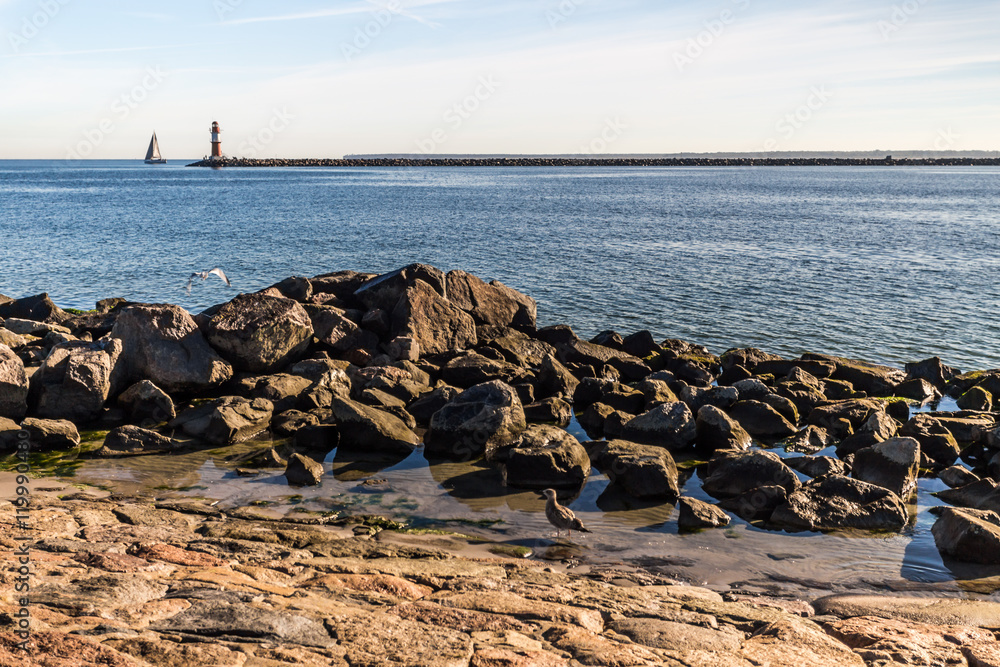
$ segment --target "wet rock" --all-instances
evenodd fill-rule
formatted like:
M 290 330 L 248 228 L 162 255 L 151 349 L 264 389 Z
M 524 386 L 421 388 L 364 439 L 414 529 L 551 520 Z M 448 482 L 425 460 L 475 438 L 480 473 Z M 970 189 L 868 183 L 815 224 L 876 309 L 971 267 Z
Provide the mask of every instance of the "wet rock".
M 861 361 L 823 355 L 808 354 L 801 357 L 805 360 L 812 360 L 836 363 L 836 369 L 831 377 L 835 379 L 850 382 L 856 390 L 865 392 L 871 396 L 891 396 L 895 387 L 906 379 L 906 373 L 901 370 Z
M 158 423 L 173 420 L 176 416 L 176 409 L 173 401 L 169 395 L 149 380 L 144 380 L 132 385 L 120 394 L 117 400 L 118 404 L 133 421 L 141 422 Z
M 656 343 L 651 333 L 647 330 L 642 330 L 625 337 L 622 342 L 622 350 L 629 354 L 639 358 L 644 358 L 662 351 L 661 346 Z
M 885 412 L 879 411 L 872 413 L 856 433 L 849 435 L 837 445 L 837 455 L 842 458 L 855 453 L 860 450 L 874 445 L 889 439 L 895 436 L 899 427 L 898 423 Z
M 171 439 L 156 432 L 136 426 L 126 425 L 114 429 L 108 433 L 102 447 L 95 455 L 102 457 L 110 457 L 128 455 L 169 452 L 181 447 Z
M 477 323 L 498 326 L 524 327 L 530 329 L 535 329 L 537 306 L 533 299 L 496 281 L 488 284 L 476 277 L 463 271 L 451 271 L 446 276 L 447 296 L 450 301 L 473 316 Z
M 560 360 L 565 363 L 576 363 L 586 365 L 591 365 L 598 368 L 606 364 L 616 369 L 629 381 L 637 381 L 643 379 L 651 373 L 651 369 L 640 359 L 621 351 L 579 340 L 574 340 L 557 346 Z
M 169 423 L 171 428 L 179 428 L 188 435 L 213 444 L 226 445 L 246 440 L 267 428 L 273 412 L 273 405 L 265 399 L 249 399 L 232 396 L 226 396 L 185 411 Z
M 710 405 L 706 405 L 698 410 L 696 422 L 697 443 L 699 448 L 707 451 L 726 450 L 746 450 L 752 445 L 752 438 L 742 426 L 719 408 Z
M 0 417 L 4 417 L 18 420 L 24 417 L 27 409 L 27 399 L 29 391 L 29 384 L 22 360 L 6 345 L 0 343 Z
M 807 418 L 807 423 L 827 429 L 839 437 L 845 437 L 858 430 L 873 413 L 884 412 L 881 403 L 872 399 L 849 399 L 851 400 L 836 401 L 815 408 Z
M 612 380 L 593 377 L 586 377 L 578 383 L 573 394 L 572 399 L 574 407 L 578 411 L 584 410 L 591 405 L 598 402 L 603 402 L 602 399 L 605 394 L 613 392 L 617 387 L 624 386 Z
M 330 408 L 333 414 L 333 420 L 340 434 L 340 445 L 348 450 L 408 454 L 419 444 L 420 439 L 400 418 L 388 412 L 344 398 L 338 397 L 332 401 Z
M 276 374 L 257 378 L 251 382 L 249 398 L 262 398 L 272 402 L 275 412 L 282 412 L 292 409 L 298 402 L 303 393 L 314 386 L 313 382 L 301 376 L 289 374 Z
M 266 609 L 248 604 L 206 600 L 194 602 L 191 607 L 171 617 L 151 625 L 150 629 L 163 633 L 174 633 L 189 637 L 211 638 L 216 641 L 245 641 L 249 639 L 316 647 L 329 647 L 336 643 L 327 632 L 321 622 L 290 612 Z
M 622 440 L 611 440 L 601 449 L 596 458 L 598 467 L 606 474 L 612 484 L 621 487 L 629 495 L 639 498 L 673 499 L 681 495 L 676 464 L 670 452 L 662 447 L 639 444 Z
M 515 390 L 503 382 L 491 381 L 471 388 L 463 392 L 433 415 L 424 440 L 427 452 L 448 457 L 471 458 L 484 454 L 489 455 L 493 450 L 516 443 L 527 426 L 522 406 Z
M 812 453 L 817 452 L 836 443 L 836 438 L 830 434 L 827 430 L 816 426 L 810 425 L 801 431 L 786 439 L 781 443 L 785 450 L 789 452 L 807 453 Z
M 282 369 L 299 358 L 308 346 L 313 334 L 312 322 L 304 308 L 298 303 L 290 299 L 259 294 L 242 294 L 227 303 L 210 319 L 205 328 L 208 343 L 238 369 L 251 372 L 272 373 Z
M 291 486 L 317 486 L 321 485 L 324 474 L 324 469 L 321 463 L 303 455 L 297 453 L 290 456 L 284 474 L 288 484 Z
M 944 483 L 951 488 L 959 488 L 977 482 L 980 478 L 966 468 L 961 466 L 952 466 L 938 473 L 938 478 Z
M 982 411 L 987 412 L 993 410 L 994 399 L 993 395 L 988 391 L 977 385 L 973 387 L 963 394 L 957 400 L 957 406 L 963 410 Z
M 758 487 L 735 496 L 721 500 L 719 506 L 724 509 L 732 512 L 746 521 L 755 522 L 762 521 L 769 522 L 775 509 L 787 502 L 789 493 L 784 487 L 770 484 Z
M 686 404 L 679 402 L 663 404 L 628 421 L 624 426 L 621 433 L 621 438 L 642 444 L 655 445 L 674 450 L 683 450 L 692 446 L 697 436 L 697 428 L 690 410 Z
M 805 483 L 801 488 L 790 495 L 787 503 L 777 508 L 771 516 L 771 523 L 793 530 L 821 531 L 848 528 L 867 530 L 898 530 L 907 524 L 908 517 L 904 504 L 896 494 L 882 487 L 839 475 L 831 475 Z
M 731 520 L 725 512 L 714 505 L 689 497 L 680 497 L 678 504 L 679 510 L 678 525 L 681 530 L 694 530 L 727 526 Z
M 52 302 L 47 293 L 43 293 L 39 295 L 17 299 L 4 303 L 0 303 L 0 318 L 9 319 L 21 319 L 54 324 L 60 324 L 72 316 L 62 310 Z
M 644 410 L 649 410 L 662 404 L 678 402 L 679 399 L 671 389 L 668 383 L 662 380 L 648 378 L 635 384 L 634 388 L 642 393 L 644 400 Z
M 451 351 L 459 351 L 475 346 L 477 342 L 475 322 L 472 317 L 446 299 L 427 283 L 422 280 L 416 280 L 412 286 L 407 287 L 393 307 L 390 307 L 392 324 L 391 333 L 392 338 L 403 336 L 411 338 L 418 343 L 423 354 L 439 354 Z
M 774 452 L 758 451 L 747 452 L 718 452 L 709 463 L 709 475 L 703 482 L 703 490 L 716 498 L 726 498 L 736 496 L 763 486 L 781 486 L 791 493 L 800 487 L 800 483 L 796 475 Z
M 564 427 L 569 425 L 573 414 L 571 405 L 565 401 L 557 398 L 548 398 L 523 406 L 525 417 L 528 422 L 541 423 L 555 423 Z
M 128 376 L 134 380 L 148 379 L 167 392 L 177 392 L 203 390 L 222 383 L 232 378 L 232 367 L 209 346 L 191 316 L 180 307 L 169 305 L 135 305 L 125 308 L 120 314 L 111 335 L 123 342 L 121 361 Z
M 798 428 L 771 406 L 760 401 L 752 400 L 739 400 L 730 410 L 729 414 L 734 419 L 749 433 L 753 436 L 761 438 L 778 439 L 784 438 L 796 433 Z
M 578 415 L 578 421 L 588 434 L 594 437 L 600 437 L 604 432 L 604 427 L 608 419 L 613 415 L 622 414 L 624 419 L 623 424 L 633 417 L 630 415 L 625 415 L 602 403 L 594 403 L 586 408 L 583 413 Z
M 65 420 L 54 420 L 31 418 L 26 418 L 22 422 L 20 427 L 29 434 L 29 440 L 32 451 L 38 451 L 71 449 L 77 447 L 81 441 L 79 433 L 76 427 L 72 422 Z
M 900 436 L 913 438 L 920 443 L 921 452 L 939 465 L 945 467 L 953 465 L 957 459 L 960 451 L 957 441 L 953 435 L 935 418 L 925 414 L 917 414 L 898 431 Z
M 957 561 L 993 565 L 1000 564 L 1000 515 L 993 511 L 970 509 L 943 508 L 932 528 L 936 546 L 943 555 Z
M 504 473 L 505 483 L 509 486 L 538 489 L 553 488 L 580 488 L 590 474 L 591 466 L 587 452 L 577 439 L 563 429 L 547 425 L 532 425 L 523 432 L 520 443 L 507 451 Z M 502 449 L 493 450 L 493 460 L 503 460 Z
M 847 466 L 843 461 L 827 456 L 804 456 L 783 459 L 786 465 L 795 470 L 811 477 L 816 478 L 831 474 L 842 475 L 847 474 Z
M 95 343 L 73 342 L 56 345 L 32 378 L 32 386 L 38 397 L 36 412 L 41 417 L 87 422 L 95 420 L 100 414 L 109 395 L 117 392 L 121 374 L 116 371 L 122 348 L 121 340 L 112 339 Z
M 903 499 L 909 498 L 915 490 L 920 463 L 920 444 L 912 438 L 892 438 L 876 445 L 858 451 L 854 456 L 852 467 L 852 476 L 856 479 L 874 484 L 890 490 Z
M 758 364 L 767 361 L 782 361 L 782 357 L 768 353 L 756 348 L 734 348 L 723 353 L 720 358 L 721 367 L 725 372 L 736 366 L 741 366 L 751 371 L 755 369 Z
M 428 424 L 435 413 L 446 405 L 461 393 L 461 390 L 455 387 L 447 386 L 440 386 L 422 396 L 407 407 L 407 411 L 415 418 L 418 424 Z
M 924 379 L 912 379 L 899 384 L 895 389 L 893 393 L 897 396 L 913 399 L 922 403 L 932 401 L 940 398 L 941 394 L 933 384 Z
M 920 362 L 908 363 L 905 366 L 908 379 L 919 379 L 926 380 L 938 389 L 943 389 L 947 383 L 960 372 L 955 369 L 943 364 L 940 358 L 936 357 L 931 358 Z
M 1000 489 L 998 489 L 997 483 L 990 479 L 985 478 L 959 487 L 950 489 L 932 494 L 943 501 L 961 507 L 992 510 L 1000 513 Z

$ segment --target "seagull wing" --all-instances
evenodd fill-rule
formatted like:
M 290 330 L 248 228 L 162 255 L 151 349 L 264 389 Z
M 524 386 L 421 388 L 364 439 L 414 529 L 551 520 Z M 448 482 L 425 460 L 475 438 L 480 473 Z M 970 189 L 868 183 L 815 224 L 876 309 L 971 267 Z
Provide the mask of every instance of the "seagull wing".
M 221 278 L 227 285 L 231 287 L 231 282 L 221 268 L 215 268 L 208 272 L 206 276 L 209 275 L 215 275 Z

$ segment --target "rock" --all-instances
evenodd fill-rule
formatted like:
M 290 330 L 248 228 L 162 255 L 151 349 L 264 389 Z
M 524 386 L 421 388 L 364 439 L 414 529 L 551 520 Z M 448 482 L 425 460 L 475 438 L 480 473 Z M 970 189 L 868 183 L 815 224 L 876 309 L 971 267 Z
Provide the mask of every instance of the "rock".
M 272 403 L 275 412 L 283 412 L 293 408 L 298 402 L 302 394 L 314 386 L 330 386 L 330 382 L 324 384 L 322 380 L 318 383 L 314 383 L 308 379 L 298 375 L 279 373 L 258 378 L 251 383 L 249 397 L 266 399 Z M 346 392 L 349 381 L 341 372 L 334 371 L 330 379 L 335 379 L 334 384 L 342 388 Z
M 478 323 L 487 325 L 521 327 L 531 329 L 535 328 L 537 308 L 536 301 L 494 280 L 489 285 L 477 277 L 462 271 L 451 271 L 446 275 L 447 298 L 453 303 L 473 316 Z
M 759 438 L 780 439 L 793 435 L 797 432 L 797 428 L 774 408 L 766 403 L 754 400 L 739 400 L 730 410 L 730 416 L 734 419 L 751 435 Z
M 842 458 L 855 453 L 860 450 L 874 445 L 894 437 L 898 430 L 898 423 L 885 412 L 878 411 L 872 413 L 856 433 L 849 435 L 837 445 L 837 455 Z
M 238 369 L 251 372 L 272 373 L 280 370 L 298 359 L 306 349 L 313 335 L 313 326 L 308 314 L 300 304 L 290 299 L 259 294 L 241 294 L 223 306 L 206 324 L 205 333 L 209 344 Z
M 758 378 L 751 378 L 735 382 L 731 387 L 737 390 L 739 399 L 746 400 L 754 400 L 759 401 L 772 394 L 771 389 Z
M 670 452 L 662 447 L 639 444 L 622 440 L 612 440 L 603 447 L 596 457 L 597 465 L 608 477 L 611 484 L 621 487 L 625 492 L 634 497 L 647 499 L 673 499 L 681 495 L 676 464 Z
M 850 528 L 865 530 L 898 530 L 907 524 L 908 518 L 905 506 L 898 496 L 885 488 L 839 475 L 831 475 L 812 480 L 790 495 L 787 502 L 775 510 L 770 520 L 774 524 L 792 530 L 823 531 Z
M 537 377 L 536 388 L 540 396 L 553 396 L 561 394 L 566 397 L 572 397 L 580 381 L 563 365 L 557 360 L 555 356 L 550 354 L 545 357 L 540 366 Z
M 319 647 L 333 646 L 336 642 L 328 633 L 321 622 L 299 615 L 285 611 L 267 609 L 240 602 L 197 600 L 190 607 L 173 616 L 150 625 L 150 629 L 157 632 L 174 634 L 189 638 L 210 638 L 215 642 L 244 642 L 251 639 L 261 642 Z
M 472 317 L 446 299 L 423 280 L 417 280 L 405 290 L 391 309 L 392 337 L 406 336 L 413 339 L 418 343 L 423 354 L 431 355 L 463 350 L 476 345 L 477 341 L 475 322 Z
M 609 629 L 620 635 L 624 635 L 637 644 L 653 648 L 682 652 L 699 650 L 717 652 L 721 654 L 730 653 L 739 650 L 743 639 L 743 634 L 732 630 L 721 630 L 700 627 L 683 623 L 650 618 L 615 618 L 609 624 Z
M 409 454 L 420 442 L 419 438 L 397 415 L 341 397 L 335 397 L 330 406 L 333 414 L 333 420 L 339 430 L 341 447 L 353 451 L 370 451 L 395 454 Z
M 118 361 L 122 352 L 122 341 L 114 339 L 96 342 L 73 342 L 56 345 L 32 378 L 32 386 L 38 397 L 36 413 L 43 418 L 66 419 L 76 422 L 91 422 L 100 415 L 109 394 L 117 393 L 121 373 L 117 372 Z
M 840 437 L 845 437 L 858 430 L 873 413 L 884 412 L 881 403 L 872 399 L 851 399 L 849 400 L 835 401 L 815 408 L 807 418 L 807 423 L 827 429 Z
M 959 488 L 977 482 L 980 478 L 966 468 L 959 466 L 953 466 L 938 472 L 938 478 L 951 488 Z
M 984 509 L 1000 512 L 1000 490 L 993 480 L 986 478 L 958 487 L 945 490 L 932 494 L 943 501 L 961 507 Z
M 911 363 L 906 363 L 905 368 L 908 379 L 919 379 L 926 380 L 938 389 L 943 389 L 950 380 L 959 374 L 959 371 L 943 364 L 940 358 L 934 357 L 923 361 Z
M 22 421 L 20 428 L 28 432 L 29 436 L 28 440 L 33 451 L 59 450 L 72 449 L 78 446 L 81 441 L 79 433 L 74 423 L 64 420 L 55 420 L 27 418 Z
M 324 469 L 322 464 L 308 457 L 295 453 L 290 456 L 285 470 L 284 475 L 289 485 L 294 486 L 317 486 L 321 485 L 324 474 Z
M 281 281 L 272 286 L 286 298 L 294 300 L 303 303 L 310 301 L 313 294 L 313 288 L 310 280 L 304 277 L 292 276 Z
M 128 376 L 134 380 L 148 379 L 169 393 L 203 390 L 225 382 L 232 377 L 232 368 L 208 345 L 191 316 L 180 307 L 169 305 L 132 305 L 121 312 L 112 332 L 112 337 L 120 339 L 124 345 L 121 360 Z
M 14 333 L 0 326 L 0 345 L 4 345 L 14 350 L 18 350 L 25 347 L 30 342 L 28 338 Z
M 425 394 L 415 401 L 407 406 L 407 410 L 416 420 L 418 424 L 428 424 L 435 413 L 446 405 L 461 393 L 461 389 L 445 385 L 437 387 L 433 390 Z
M 55 324 L 59 324 L 72 316 L 62 310 L 52 302 L 47 293 L 35 296 L 22 298 L 0 304 L 0 318 L 9 319 L 22 319 Z
M 27 399 L 29 391 L 28 380 L 22 360 L 6 345 L 0 343 L 0 417 L 4 417 L 19 420 L 24 417 L 27 409 Z
M 957 459 L 960 451 L 957 441 L 953 435 L 935 418 L 925 414 L 917 414 L 899 429 L 900 436 L 913 438 L 919 442 L 922 453 L 938 464 L 944 467 L 953 465 Z
M 142 422 L 159 423 L 172 420 L 176 417 L 176 409 L 174 403 L 168 394 L 147 379 L 133 385 L 120 394 L 117 400 L 118 404 L 132 420 Z
M 719 450 L 746 450 L 752 445 L 752 438 L 742 426 L 720 409 L 711 405 L 705 405 L 698 410 L 696 422 L 697 444 L 699 448 L 712 452 Z
M 313 334 L 318 341 L 330 347 L 336 352 L 343 353 L 359 346 L 360 338 L 360 329 L 356 323 L 348 318 L 342 310 L 331 306 L 311 306 L 306 308 L 313 328 Z
M 138 663 L 129 656 L 113 648 L 91 640 L 70 634 L 48 631 L 41 631 L 33 629 L 28 639 L 23 640 L 11 630 L 0 634 L 0 664 L 21 667 L 30 665 L 42 667 L 81 667 L 85 665 L 99 665 L 103 667 L 137 667 Z M 22 640 L 26 645 L 21 646 Z
M 843 461 L 827 456 L 804 456 L 783 459 L 786 465 L 795 470 L 811 477 L 816 478 L 831 474 L 843 475 L 847 474 L 847 466 Z
M 749 452 L 718 452 L 709 463 L 709 476 L 704 479 L 702 487 L 705 492 L 717 498 L 725 498 L 737 496 L 762 486 L 774 485 L 784 487 L 790 494 L 800 487 L 800 483 L 796 475 L 777 455 L 772 452 L 758 450 Z
M 992 632 L 976 628 L 924 624 L 906 620 L 882 619 L 870 616 L 864 616 L 823 624 L 830 635 L 853 649 L 870 665 L 892 664 L 897 665 L 972 665 L 984 667 L 984 663 L 977 663 L 964 657 L 970 649 L 984 648 L 988 645 L 998 645 Z
M 732 512 L 744 520 L 751 522 L 768 522 L 776 508 L 787 502 L 789 493 L 784 487 L 775 485 L 763 485 L 730 498 L 726 498 L 720 501 L 719 506 L 724 509 Z
M 630 420 L 625 424 L 621 434 L 621 438 L 639 443 L 659 446 L 674 450 L 683 450 L 692 446 L 697 436 L 697 430 L 694 418 L 686 404 L 679 402 L 662 404 L 645 413 Z
M 757 632 L 743 644 L 740 655 L 754 665 L 807 665 L 811 667 L 865 667 L 865 661 L 845 645 L 829 636 L 816 626 L 798 621 L 783 620 L 771 624 Z
M 430 625 L 385 614 L 346 615 L 330 620 L 329 625 L 331 634 L 346 653 L 345 661 L 331 664 L 344 664 L 360 667 L 468 667 L 473 653 L 473 644 L 469 635 L 450 628 Z
M 114 429 L 108 433 L 102 447 L 95 455 L 102 457 L 110 457 L 128 455 L 169 452 L 181 447 L 171 439 L 156 432 L 135 426 L 125 425 Z
M 537 423 L 555 423 L 564 427 L 569 425 L 573 415 L 572 406 L 567 402 L 557 398 L 551 397 L 523 406 L 523 410 L 527 421 Z
M 501 380 L 508 384 L 517 384 L 525 379 L 525 372 L 519 367 L 504 361 L 491 359 L 474 352 L 468 352 L 451 359 L 441 370 L 441 379 L 450 385 L 466 388 L 494 380 Z
M 0 416 L 0 453 L 5 454 L 12 450 L 16 449 L 20 438 L 18 437 L 21 432 L 20 426 L 16 422 Z
M 751 371 L 755 369 L 758 364 L 767 361 L 781 361 L 782 357 L 762 351 L 756 348 L 734 348 L 723 353 L 720 358 L 721 367 L 725 372 L 736 366 L 741 366 Z
M 532 425 L 523 432 L 520 444 L 508 450 L 504 470 L 505 485 L 523 488 L 541 489 L 550 488 L 580 488 L 590 474 L 591 466 L 587 452 L 577 439 L 562 429 L 547 425 Z M 503 450 L 494 450 L 494 460 L 502 460 L 496 455 Z
M 932 529 L 936 545 L 941 554 L 957 561 L 993 565 L 1000 564 L 1000 515 L 993 511 L 970 509 L 943 508 Z
M 898 369 L 866 362 L 824 355 L 806 354 L 801 357 L 805 360 L 809 360 L 831 362 L 836 364 L 836 369 L 831 377 L 835 379 L 850 382 L 856 390 L 865 392 L 871 396 L 891 396 L 895 387 L 906 380 L 906 373 Z
M 463 392 L 433 415 L 424 440 L 427 453 L 468 460 L 483 454 L 489 455 L 495 449 L 515 444 L 527 426 L 522 405 L 514 389 L 500 381 L 491 381 L 471 388 Z
M 935 400 L 941 397 L 940 393 L 933 384 L 924 379 L 912 379 L 899 384 L 894 390 L 894 395 L 901 397 L 910 398 L 923 403 Z
M 535 337 L 540 340 L 554 346 L 579 340 L 579 338 L 568 325 L 562 324 L 545 327 L 535 332 Z
M 813 425 L 810 425 L 801 431 L 783 441 L 782 445 L 787 452 L 812 453 L 817 452 L 830 446 L 835 444 L 836 440 L 827 430 Z
M 995 629 L 1000 628 L 1000 604 L 990 601 L 943 597 L 936 597 L 932 595 L 904 596 L 849 594 L 841 594 L 821 598 L 812 603 L 818 615 L 844 618 L 871 617 L 890 619 L 904 619 L 924 624 L 962 626 Z
M 641 330 L 624 338 L 622 342 L 622 350 L 629 354 L 639 358 L 644 358 L 662 351 L 661 346 L 656 343 L 651 333 L 647 330 Z
M 188 435 L 213 444 L 228 445 L 247 440 L 268 427 L 273 411 L 273 405 L 265 399 L 249 399 L 232 396 L 225 396 L 183 412 L 168 425 L 172 428 L 179 428 Z
M 876 445 L 858 451 L 854 456 L 852 467 L 852 476 L 856 479 L 874 484 L 890 490 L 902 499 L 908 499 L 915 491 L 920 464 L 920 444 L 912 438 L 892 438 Z
M 681 530 L 693 530 L 726 526 L 730 523 L 731 519 L 725 512 L 714 505 L 689 497 L 681 497 L 678 504 L 679 510 L 678 525 Z
M 443 298 L 447 295 L 445 274 L 435 267 L 422 264 L 411 264 L 398 270 L 380 275 L 368 280 L 353 293 L 353 297 L 362 303 L 368 311 L 378 309 L 391 312 L 405 292 L 420 281 L 432 289 L 432 291 Z
M 48 323 L 31 319 L 7 318 L 4 323 L 4 327 L 9 331 L 16 335 L 43 338 L 50 334 L 50 333 L 68 335 L 73 332 L 68 328 L 58 324 Z
M 993 408 L 994 398 L 990 392 L 977 385 L 973 387 L 959 397 L 956 402 L 959 408 L 963 410 L 990 412 Z
M 557 345 L 558 353 L 561 361 L 565 363 L 576 363 L 586 365 L 591 365 L 598 368 L 606 364 L 611 366 L 617 370 L 627 379 L 633 381 L 641 380 L 651 373 L 651 369 L 640 359 L 619 350 L 578 340 Z

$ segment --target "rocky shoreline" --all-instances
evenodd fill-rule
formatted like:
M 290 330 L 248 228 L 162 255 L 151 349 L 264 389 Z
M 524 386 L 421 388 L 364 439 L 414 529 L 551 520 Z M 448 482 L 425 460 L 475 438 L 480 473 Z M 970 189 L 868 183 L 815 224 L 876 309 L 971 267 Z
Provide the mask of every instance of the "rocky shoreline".
M 901 159 L 839 158 L 589 158 L 549 158 L 543 157 L 521 158 L 380 158 L 320 159 L 246 158 L 224 157 L 220 159 L 204 159 L 186 166 L 193 167 L 446 167 L 693 167 L 697 166 L 710 167 L 843 166 L 1000 166 L 1000 158 L 905 158 Z
M 193 315 L 174 305 L 103 300 L 90 313 L 63 312 L 45 295 L 0 301 L 0 449 L 10 470 L 17 446 L 27 441 L 35 468 L 62 458 L 139 456 L 231 447 L 266 431 L 284 438 L 282 446 L 253 452 L 239 460 L 240 471 L 282 470 L 290 486 L 322 485 L 324 457 L 335 448 L 396 462 L 422 446 L 427 459 L 473 461 L 502 470 L 506 485 L 575 497 L 596 468 L 625 496 L 677 504 L 680 530 L 711 530 L 738 517 L 764 530 L 903 532 L 913 521 L 912 497 L 919 478 L 935 477 L 949 487 L 932 534 L 947 566 L 977 569 L 977 590 L 994 590 L 1000 564 L 1000 370 L 957 371 L 934 358 L 895 368 L 815 353 L 788 360 L 748 347 L 715 354 L 693 343 L 606 331 L 586 342 L 565 325 L 538 328 L 535 301 L 501 283 L 417 264 L 382 275 L 345 271 L 309 278 L 295 277 Z M 223 512 L 206 503 L 94 495 L 86 492 L 32 497 L 36 650 L 53 664 L 402 664 L 411 665 L 678 664 L 1000 664 L 994 631 L 1000 630 L 1000 606 L 988 601 L 884 598 L 826 601 L 742 600 L 672 583 L 637 569 L 570 574 L 536 562 L 489 557 L 466 558 L 440 547 L 449 536 L 413 536 L 378 521 L 303 515 L 265 516 L 251 507 Z M 9 498 L 0 508 L 7 554 L 0 621 L 0 664 L 34 664 L 13 653 L 14 595 L 15 509 Z M 694 473 L 713 503 L 682 496 L 682 481 Z M 957 399 L 958 411 L 914 411 L 945 396 Z M 100 448 L 81 446 L 81 430 L 101 429 Z M 582 443 L 564 429 L 574 415 L 591 439 Z M 92 651 L 90 662 L 70 661 L 80 652 Z

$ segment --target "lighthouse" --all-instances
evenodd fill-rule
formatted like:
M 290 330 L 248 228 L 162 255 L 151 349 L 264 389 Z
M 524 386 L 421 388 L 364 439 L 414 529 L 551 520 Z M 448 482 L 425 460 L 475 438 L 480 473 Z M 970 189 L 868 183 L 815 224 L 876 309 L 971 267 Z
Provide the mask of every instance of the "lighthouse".
M 212 160 L 221 159 L 222 155 L 220 134 L 221 130 L 217 121 L 213 121 L 210 129 L 211 137 L 211 144 L 212 148 L 211 157 Z

